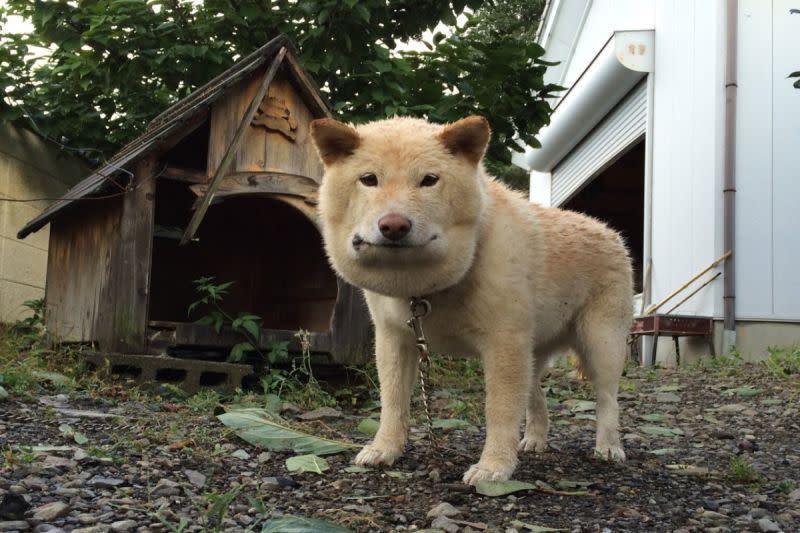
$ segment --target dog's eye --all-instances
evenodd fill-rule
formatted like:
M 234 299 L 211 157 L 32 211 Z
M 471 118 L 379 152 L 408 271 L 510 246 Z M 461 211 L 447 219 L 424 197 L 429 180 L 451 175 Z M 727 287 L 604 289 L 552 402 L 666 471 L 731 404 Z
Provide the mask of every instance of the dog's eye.
M 368 187 L 377 187 L 378 183 L 377 175 L 369 173 L 364 175 L 359 178 L 359 181 L 364 185 Z
M 423 177 L 423 178 L 420 184 L 420 186 L 425 187 L 429 187 L 433 186 L 439 181 L 439 177 L 433 174 L 428 174 Z

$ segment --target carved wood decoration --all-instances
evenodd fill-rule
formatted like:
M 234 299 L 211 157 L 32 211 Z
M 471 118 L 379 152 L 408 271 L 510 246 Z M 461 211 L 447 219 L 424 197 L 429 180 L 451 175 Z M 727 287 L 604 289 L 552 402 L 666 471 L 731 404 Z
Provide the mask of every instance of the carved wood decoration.
M 260 126 L 270 131 L 275 131 L 280 133 L 293 142 L 296 140 L 296 132 L 298 125 L 297 120 L 293 117 L 284 99 L 271 96 L 267 96 L 261 103 L 251 124 L 254 126 Z

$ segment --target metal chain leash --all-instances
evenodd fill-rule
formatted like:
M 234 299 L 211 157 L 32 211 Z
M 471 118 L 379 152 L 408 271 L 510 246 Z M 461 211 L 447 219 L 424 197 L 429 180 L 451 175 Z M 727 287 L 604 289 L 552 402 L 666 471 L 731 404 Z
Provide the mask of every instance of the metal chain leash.
M 430 353 L 428 345 L 422 326 L 422 319 L 426 317 L 431 311 L 431 305 L 429 301 L 423 298 L 417 297 L 412 297 L 410 303 L 411 319 L 407 321 L 408 326 L 412 328 L 416 339 L 416 347 L 419 353 L 419 359 L 418 370 L 423 404 L 426 418 L 427 436 L 431 444 L 434 448 L 438 448 L 439 444 L 434 431 L 429 402 L 426 387 L 426 374 L 430 367 Z

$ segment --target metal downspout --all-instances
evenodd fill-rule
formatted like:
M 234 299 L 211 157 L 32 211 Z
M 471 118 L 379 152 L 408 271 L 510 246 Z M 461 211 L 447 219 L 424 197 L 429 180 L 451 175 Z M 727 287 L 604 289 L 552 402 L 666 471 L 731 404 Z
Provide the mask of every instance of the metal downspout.
M 652 226 L 653 194 L 653 153 L 654 131 L 654 100 L 655 88 L 654 72 L 649 72 L 647 78 L 647 113 L 645 138 L 644 196 L 645 194 L 644 218 L 643 265 L 643 291 L 641 308 L 637 313 L 642 314 L 645 308 L 652 304 L 652 238 L 653 230 Z
M 733 252 L 724 265 L 724 291 L 723 295 L 724 315 L 723 350 L 727 352 L 736 342 L 735 285 L 735 198 L 736 188 L 735 171 L 736 147 L 737 50 L 738 0 L 727 0 L 726 21 L 725 111 L 724 162 L 723 208 L 724 226 L 724 250 Z

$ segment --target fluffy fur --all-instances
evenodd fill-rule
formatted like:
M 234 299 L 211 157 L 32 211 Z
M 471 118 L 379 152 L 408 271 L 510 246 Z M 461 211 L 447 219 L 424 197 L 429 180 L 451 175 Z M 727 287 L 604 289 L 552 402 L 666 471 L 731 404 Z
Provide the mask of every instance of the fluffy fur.
M 407 438 L 410 398 L 418 359 L 413 336 L 407 325 L 409 296 L 425 296 L 434 309 L 423 324 L 433 352 L 483 358 L 486 386 L 486 442 L 479 461 L 464 474 L 465 483 L 509 479 L 517 464 L 517 450 L 544 451 L 549 424 L 545 397 L 539 382 L 551 356 L 568 348 L 574 349 L 597 394 L 597 420 L 596 455 L 613 460 L 625 459 L 618 432 L 617 389 L 624 361 L 626 335 L 632 318 L 632 276 L 629 256 L 620 236 L 600 222 L 577 213 L 534 205 L 485 173 L 481 161 L 491 131 L 482 117 L 470 117 L 444 127 L 416 119 L 398 118 L 352 127 L 327 119 L 312 122 L 312 136 L 326 166 L 319 206 L 326 251 L 334 268 L 344 279 L 363 289 L 376 330 L 376 356 L 382 400 L 381 426 L 373 441 L 356 456 L 358 464 L 391 464 L 403 451 Z M 412 230 L 399 241 L 386 238 L 377 221 L 390 213 L 410 220 Z M 522 440 L 519 429 L 527 406 L 527 419 Z M 429 174 L 439 178 L 433 185 L 423 179 Z M 375 175 L 376 183 L 361 177 Z

